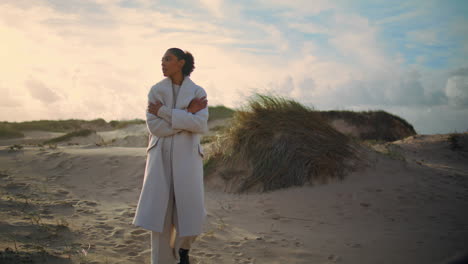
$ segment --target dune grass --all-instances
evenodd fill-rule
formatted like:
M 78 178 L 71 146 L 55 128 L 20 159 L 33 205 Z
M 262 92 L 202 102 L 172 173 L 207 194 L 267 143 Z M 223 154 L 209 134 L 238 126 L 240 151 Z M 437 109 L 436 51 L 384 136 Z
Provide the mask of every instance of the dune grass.
M 466 133 L 455 133 L 457 132 L 449 134 L 447 141 L 448 140 L 450 147 L 451 150 L 456 151 L 467 150 L 468 136 L 468 134 Z
M 88 120 L 90 121 L 84 120 L 75 119 L 61 120 L 42 120 L 19 122 L 1 122 L 0 125 L 7 125 L 11 128 L 17 131 L 29 131 L 33 130 L 55 132 L 69 132 L 72 130 L 76 130 L 82 128 L 82 126 L 88 124 L 88 125 L 103 126 L 106 124 L 106 120 L 99 118 L 101 119 Z
M 67 133 L 80 130 L 87 129 L 98 131 L 102 131 L 125 128 L 130 125 L 139 124 L 145 124 L 145 120 L 140 119 L 126 120 L 114 120 L 107 122 L 101 118 L 91 120 L 70 119 L 66 120 L 43 120 L 19 122 L 0 122 L 0 139 L 19 138 L 24 137 L 23 131 L 33 131 L 31 130 L 54 132 L 63 132 Z
M 118 129 L 124 128 L 130 125 L 141 124 L 145 124 L 145 120 L 139 119 L 135 119 L 131 120 L 113 120 L 108 123 L 113 127 L 113 128 Z
M 221 105 L 217 105 L 219 106 L 209 106 L 209 121 L 213 121 L 219 119 L 231 118 L 234 115 L 235 111 L 235 110 L 229 108 Z
M 352 145 L 348 137 L 342 134 L 329 125 L 321 116 L 319 112 L 304 106 L 293 100 L 283 98 L 257 94 L 251 99 L 246 107 L 234 113 L 231 127 L 222 131 L 218 136 L 213 153 L 205 163 L 206 178 L 215 172 L 231 186 L 228 191 L 239 192 L 244 192 L 252 189 L 264 191 L 268 191 L 291 186 L 299 186 L 319 180 L 323 181 L 329 178 L 342 178 L 347 167 L 346 159 L 355 157 Z
M 20 138 L 24 137 L 24 134 L 20 131 L 16 130 L 4 125 L 0 124 L 0 139 Z
M 90 135 L 95 132 L 94 130 L 86 129 L 82 129 L 80 130 L 74 131 L 66 134 L 62 136 L 50 139 L 51 140 L 44 141 L 44 144 L 50 144 L 57 143 L 61 142 L 66 141 L 74 137 L 85 137 Z

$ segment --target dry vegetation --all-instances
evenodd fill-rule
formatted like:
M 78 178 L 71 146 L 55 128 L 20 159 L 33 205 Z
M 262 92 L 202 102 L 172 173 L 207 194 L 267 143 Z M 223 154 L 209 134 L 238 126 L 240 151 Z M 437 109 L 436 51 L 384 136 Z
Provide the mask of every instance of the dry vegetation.
M 342 178 L 349 167 L 347 161 L 356 157 L 352 144 L 349 138 L 332 127 L 322 118 L 319 112 L 304 106 L 295 101 L 282 98 L 262 95 L 256 95 L 245 108 L 235 112 L 231 126 L 219 133 L 212 153 L 205 163 L 206 174 L 205 178 L 208 182 L 215 175 L 220 176 L 226 183 L 226 191 L 241 192 L 252 190 L 268 191 L 291 186 L 300 186 L 317 180 L 322 181 L 332 178 Z
M 126 127 L 133 124 L 143 124 L 146 122 L 140 119 L 112 121 L 108 122 L 101 118 L 97 119 L 91 120 L 80 120 L 76 119 L 62 120 L 43 120 L 19 122 L 0 122 L 0 139 L 17 138 L 24 137 L 23 131 L 37 131 L 60 132 L 64 132 L 69 133 L 81 130 L 89 129 L 97 131 L 104 131 Z
M 90 135 L 95 132 L 94 130 L 86 129 L 82 129 L 80 130 L 71 132 L 59 137 L 58 137 L 45 141 L 44 144 L 49 144 L 67 141 L 68 140 L 74 137 L 85 137 Z

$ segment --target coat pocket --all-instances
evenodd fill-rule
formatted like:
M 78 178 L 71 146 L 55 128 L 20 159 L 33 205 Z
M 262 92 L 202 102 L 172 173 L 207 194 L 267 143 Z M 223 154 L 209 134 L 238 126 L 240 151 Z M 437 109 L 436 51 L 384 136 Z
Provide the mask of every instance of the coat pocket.
M 203 159 L 204 157 L 204 153 L 203 148 L 200 143 L 199 145 L 198 143 L 198 152 Z

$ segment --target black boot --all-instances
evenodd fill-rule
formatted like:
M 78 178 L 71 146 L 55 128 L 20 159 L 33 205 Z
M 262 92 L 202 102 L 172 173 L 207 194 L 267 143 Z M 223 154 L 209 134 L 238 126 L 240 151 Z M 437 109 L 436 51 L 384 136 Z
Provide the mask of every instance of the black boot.
M 179 250 L 179 254 L 180 262 L 177 264 L 190 264 L 189 259 L 189 254 L 188 256 L 189 251 L 188 249 L 184 249 L 180 248 Z

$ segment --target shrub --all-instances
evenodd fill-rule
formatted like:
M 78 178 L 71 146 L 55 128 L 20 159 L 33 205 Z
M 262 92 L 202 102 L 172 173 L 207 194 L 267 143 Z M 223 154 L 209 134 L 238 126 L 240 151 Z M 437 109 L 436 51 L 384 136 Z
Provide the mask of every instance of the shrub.
M 81 129 L 83 130 L 79 130 L 69 133 L 65 134 L 65 135 L 48 140 L 44 142 L 44 144 L 48 144 L 61 142 L 66 141 L 74 137 L 85 137 L 90 135 L 95 132 L 94 130 L 86 129 Z
M 466 151 L 466 147 L 468 142 L 468 133 L 450 133 L 447 139 L 450 145 L 450 149 L 454 151 Z
M 315 180 L 325 181 L 332 177 L 342 178 L 348 166 L 345 159 L 356 157 L 349 138 L 331 127 L 321 116 L 319 112 L 304 106 L 293 100 L 257 94 L 249 102 L 247 107 L 235 112 L 230 128 L 225 129 L 219 134 L 212 154 L 205 163 L 206 180 L 217 175 L 226 181 L 227 191 L 240 192 L 256 189 L 267 191 L 286 187 L 311 183 Z

